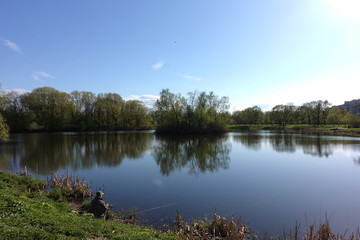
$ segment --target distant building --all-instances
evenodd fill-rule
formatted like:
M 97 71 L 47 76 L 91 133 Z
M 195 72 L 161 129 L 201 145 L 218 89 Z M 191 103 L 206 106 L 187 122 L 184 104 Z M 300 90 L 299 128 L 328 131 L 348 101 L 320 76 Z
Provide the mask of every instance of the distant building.
M 336 106 L 339 107 L 344 107 L 346 110 L 358 115 L 360 115 L 360 99 L 356 99 L 358 100 L 344 101 L 346 102 L 342 105 Z

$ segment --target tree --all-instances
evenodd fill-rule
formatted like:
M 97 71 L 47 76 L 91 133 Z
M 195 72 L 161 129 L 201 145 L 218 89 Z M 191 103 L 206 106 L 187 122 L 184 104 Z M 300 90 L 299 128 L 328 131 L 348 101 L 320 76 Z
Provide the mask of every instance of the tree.
M 185 112 L 185 108 L 188 112 L 191 110 L 187 108 L 186 101 L 180 94 L 175 94 L 170 92 L 169 89 L 163 89 L 160 93 L 160 98 L 156 101 L 155 106 L 156 111 L 155 112 L 156 121 L 159 128 L 179 128 L 182 124 L 183 119 L 182 118 Z
M 224 131 L 226 125 L 229 121 L 229 115 L 227 111 L 229 107 L 228 98 L 224 97 L 220 98 L 212 92 L 207 93 L 205 92 L 197 92 L 197 91 L 188 93 L 188 98 L 186 99 L 179 94 L 174 94 L 169 91 L 169 89 L 163 89 L 160 94 L 160 96 L 155 105 L 155 116 L 158 126 L 158 131 L 193 132 L 214 132 Z
M 9 138 L 9 128 L 5 121 L 5 120 L 1 114 L 0 115 L 0 140 L 7 141 Z M 3 91 L 2 93 L 1 91 L 0 100 L 0 108 L 3 109 L 4 103 Z
M 285 125 L 293 123 L 294 119 L 294 116 L 296 108 L 294 105 L 290 104 L 286 105 L 276 105 L 276 106 L 272 108 L 272 110 L 270 114 L 270 118 L 272 122 L 276 123 L 282 126 L 287 126 Z
M 119 94 L 113 93 L 107 93 L 105 94 L 98 94 L 95 105 L 95 109 L 94 111 L 95 115 L 94 117 L 98 128 L 115 129 L 120 127 L 122 120 L 121 110 L 125 102 Z
M 24 106 L 28 108 L 28 111 L 34 115 L 33 122 L 42 127 L 46 130 L 60 130 L 66 127 L 66 126 L 70 121 L 70 114 L 73 110 L 72 100 L 69 94 L 65 92 L 61 92 L 53 88 L 47 87 L 44 87 L 35 89 L 30 93 L 23 95 L 23 102 Z
M 304 120 L 304 123 L 314 125 L 326 124 L 326 119 L 329 112 L 329 108 L 331 104 L 326 100 L 325 101 L 319 100 L 318 101 L 314 101 L 307 103 L 303 104 L 300 109 L 301 118 Z
M 9 138 L 9 128 L 4 119 L 2 115 L 0 113 L 0 140 L 7 141 Z
M 123 107 L 122 111 L 123 119 L 122 126 L 126 129 L 145 129 L 149 128 L 152 124 L 151 121 L 152 123 L 151 115 L 149 114 L 147 109 L 143 103 L 143 102 L 136 100 L 128 100 L 130 101 L 126 101 Z
M 10 129 L 12 129 L 12 131 L 22 131 L 24 130 L 30 125 L 32 117 L 29 113 L 28 109 L 27 108 L 24 104 L 24 95 L 18 93 L 14 91 L 3 94 L 2 98 L 3 105 L 2 103 L 1 112 L 3 116 L 7 121 L 9 125 Z
M 245 110 L 240 111 L 237 111 L 233 112 L 232 117 L 234 123 L 237 124 L 259 124 L 263 123 L 264 119 L 264 114 L 260 108 L 261 107 L 255 106 L 244 109 Z
M 345 108 L 341 108 L 333 107 L 334 108 L 330 108 L 328 113 L 326 119 L 327 124 L 344 124 L 345 122 L 345 117 L 347 113 L 346 109 Z
M 350 112 L 347 112 L 344 118 L 346 125 L 347 123 L 350 127 L 355 128 L 359 128 L 360 126 L 360 116 L 357 115 Z
M 70 93 L 74 107 L 74 111 L 71 114 L 72 118 L 72 122 L 73 126 L 74 126 L 81 130 L 85 130 L 90 129 L 94 127 L 94 121 L 95 104 L 97 99 L 95 94 L 91 92 L 83 91 L 74 91 Z

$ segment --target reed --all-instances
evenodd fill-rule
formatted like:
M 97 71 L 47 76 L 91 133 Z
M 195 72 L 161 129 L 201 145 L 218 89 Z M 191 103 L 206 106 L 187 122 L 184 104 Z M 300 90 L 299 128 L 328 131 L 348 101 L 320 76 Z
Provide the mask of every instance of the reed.
M 184 240 L 243 240 L 247 239 L 268 240 L 343 240 L 360 240 L 360 232 L 359 228 L 355 233 L 349 233 L 346 231 L 342 234 L 334 233 L 331 229 L 329 222 L 327 221 L 322 224 L 318 227 L 317 225 L 313 224 L 305 228 L 304 232 L 300 231 L 300 224 L 296 223 L 294 228 L 291 228 L 287 231 L 284 230 L 282 235 L 271 236 L 267 234 L 260 236 L 251 231 L 249 227 L 243 223 L 242 224 L 241 218 L 235 219 L 233 217 L 229 218 L 223 217 L 216 213 L 215 213 L 210 221 L 206 220 L 194 220 L 191 224 L 185 223 L 177 210 L 177 214 L 175 222 L 175 232 Z M 171 230 L 167 229 L 170 233 Z
M 92 196 L 92 192 L 91 190 L 90 183 L 78 177 L 75 177 L 68 174 L 66 174 L 62 176 L 58 176 L 57 174 L 53 174 L 47 182 L 49 187 L 52 189 L 54 198 L 62 197 L 59 194 L 66 198 L 66 200 L 77 201 L 82 201 Z
M 244 239 L 248 239 L 251 237 L 250 232 L 247 226 L 241 222 L 241 218 L 237 218 L 239 219 L 221 217 L 219 214 L 215 213 L 210 221 L 204 220 L 196 220 L 190 224 L 185 223 L 182 219 L 179 213 L 177 213 L 176 227 L 178 235 L 183 239 L 206 240 L 225 240 Z

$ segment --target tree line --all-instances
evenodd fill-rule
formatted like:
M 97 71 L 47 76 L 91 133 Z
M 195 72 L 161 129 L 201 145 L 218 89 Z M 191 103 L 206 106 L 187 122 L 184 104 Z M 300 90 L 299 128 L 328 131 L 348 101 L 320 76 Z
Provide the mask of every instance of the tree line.
M 62 92 L 50 87 L 35 88 L 32 92 L 21 94 L 16 92 L 2 93 L 1 98 L 0 113 L 6 121 L 11 130 L 15 132 L 30 131 L 63 131 L 67 130 L 80 131 L 92 130 L 145 129 L 149 128 L 153 125 L 151 115 L 144 103 L 137 100 L 131 100 L 125 101 L 119 94 L 113 93 L 107 93 L 95 94 L 91 92 L 84 91 Z
M 10 130 L 14 132 L 37 131 L 77 131 L 100 130 L 131 130 L 156 128 L 158 132 L 190 133 L 217 132 L 224 132 L 228 124 L 276 124 L 282 126 L 293 124 L 321 125 L 326 124 L 344 124 L 354 127 L 360 127 L 360 117 L 342 108 L 334 107 L 327 101 L 312 101 L 299 106 L 291 104 L 277 105 L 269 111 L 262 111 L 260 107 L 255 106 L 231 113 L 228 110 L 230 105 L 228 97 L 219 97 L 212 92 L 200 92 L 196 91 L 188 93 L 187 97 L 173 93 L 168 89 L 164 89 L 160 92 L 160 96 L 151 110 L 147 108 L 143 102 L 136 100 L 125 101 L 118 93 L 103 93 L 97 94 L 85 91 L 62 92 L 50 87 L 35 88 L 32 92 L 21 94 L 14 92 L 1 92 L 0 97 L 0 139 L 6 139 Z
M 338 124 L 351 126 L 356 128 L 360 127 L 360 116 L 354 114 L 341 107 L 332 106 L 328 101 L 319 100 L 305 103 L 299 107 L 292 104 L 280 105 L 276 105 L 269 111 L 262 111 L 258 106 L 250 107 L 240 111 L 234 111 L 231 116 L 234 124 L 251 124 L 255 125 L 260 124 L 276 124 L 282 126 L 293 124 L 303 124 L 316 126 L 317 125 L 323 125 L 327 124 L 338 125 Z

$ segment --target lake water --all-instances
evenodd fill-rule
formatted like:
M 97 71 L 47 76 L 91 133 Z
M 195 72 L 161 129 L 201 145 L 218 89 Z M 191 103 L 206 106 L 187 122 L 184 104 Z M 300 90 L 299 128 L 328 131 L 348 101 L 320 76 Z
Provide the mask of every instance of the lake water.
M 219 136 L 158 136 L 151 132 L 46 133 L 12 134 L 10 143 L 0 143 L 0 170 L 21 171 L 26 164 L 29 173 L 45 178 L 56 171 L 61 176 L 64 172 L 90 180 L 94 191 L 100 189 L 105 192 L 105 200 L 113 204 L 116 209 L 126 209 L 136 207 L 145 223 L 160 226 L 174 221 L 177 208 L 185 219 L 211 217 L 215 211 L 226 216 L 242 217 L 256 232 L 274 234 L 282 232 L 300 222 L 302 228 L 309 224 L 323 222 L 328 219 L 334 230 L 342 233 L 347 229 L 353 231 L 360 226 L 360 138 L 306 135 L 278 133 L 264 131 L 252 133 L 230 133 Z

